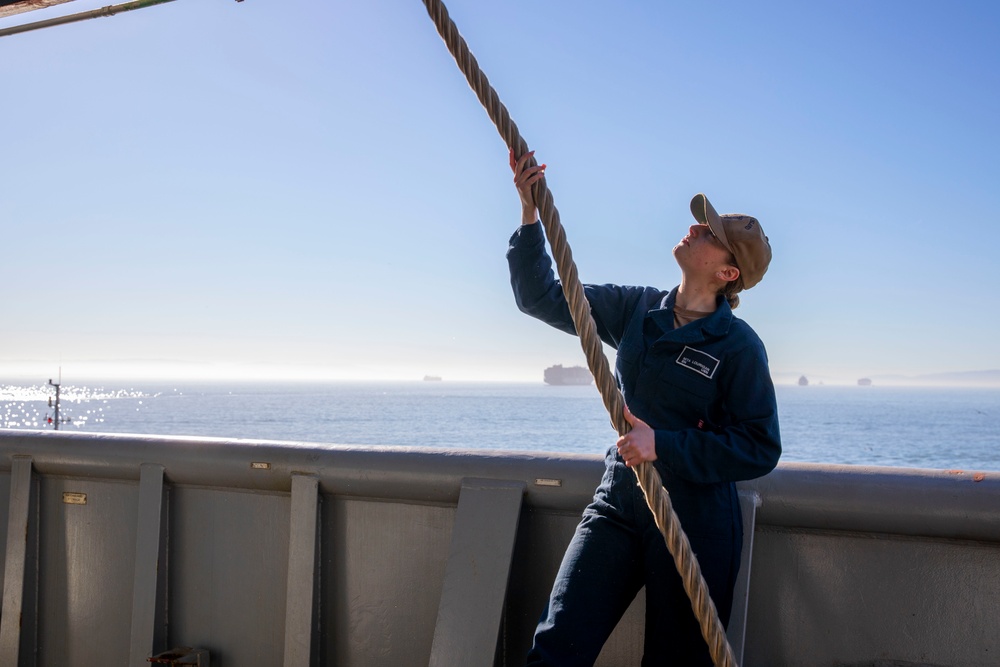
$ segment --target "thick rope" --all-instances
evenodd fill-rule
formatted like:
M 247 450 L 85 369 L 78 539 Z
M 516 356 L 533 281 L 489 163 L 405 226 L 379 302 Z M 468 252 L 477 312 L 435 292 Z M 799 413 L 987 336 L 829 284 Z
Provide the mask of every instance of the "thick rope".
M 551 247 L 565 296 L 589 366 L 606 407 L 619 435 L 624 435 L 631 429 L 624 417 L 624 402 L 610 371 L 571 252 L 551 194 L 543 176 L 534 187 L 533 192 L 541 220 Z M 633 469 L 658 527 L 663 536 L 680 575 L 716 667 L 736 667 L 736 662 L 696 558 L 671 504 L 669 496 L 652 464 L 643 462 Z M 440 0 L 424 0 L 424 4 L 440 35 L 506 144 L 518 158 L 528 151 L 528 146 L 484 73 Z M 537 165 L 533 157 L 528 160 L 528 167 Z

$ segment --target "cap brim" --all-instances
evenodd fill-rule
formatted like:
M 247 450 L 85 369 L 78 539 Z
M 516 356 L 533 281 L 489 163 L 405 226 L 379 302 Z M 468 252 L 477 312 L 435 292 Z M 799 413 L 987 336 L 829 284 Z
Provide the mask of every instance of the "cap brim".
M 708 224 L 711 230 L 724 246 L 732 253 L 733 251 L 720 216 L 704 194 L 700 193 L 693 197 L 690 206 L 692 214 L 697 221 L 702 224 Z

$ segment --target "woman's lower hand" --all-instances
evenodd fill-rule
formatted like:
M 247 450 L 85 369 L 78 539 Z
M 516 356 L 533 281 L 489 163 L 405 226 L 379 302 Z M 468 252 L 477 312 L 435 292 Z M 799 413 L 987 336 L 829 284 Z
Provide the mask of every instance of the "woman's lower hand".
M 655 434 L 652 428 L 639 418 L 634 416 L 626 406 L 624 410 L 625 419 L 631 426 L 631 431 L 619 438 L 616 444 L 619 453 L 626 465 L 631 468 L 643 462 L 651 462 L 657 459 L 655 448 Z

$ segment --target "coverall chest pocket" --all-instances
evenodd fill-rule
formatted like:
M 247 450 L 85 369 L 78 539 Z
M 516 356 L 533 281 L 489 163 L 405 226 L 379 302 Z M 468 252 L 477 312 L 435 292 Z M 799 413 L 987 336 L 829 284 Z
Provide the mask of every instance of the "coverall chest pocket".
M 631 393 L 634 388 L 635 381 L 640 369 L 642 351 L 639 346 L 624 343 L 617 349 L 616 364 L 616 369 L 623 389 L 627 394 Z
M 658 370 L 657 377 L 661 392 L 667 395 L 675 413 L 686 421 L 697 422 L 708 417 L 710 408 L 716 397 L 719 359 L 693 348 L 685 347 L 681 350 L 674 350 L 658 355 Z

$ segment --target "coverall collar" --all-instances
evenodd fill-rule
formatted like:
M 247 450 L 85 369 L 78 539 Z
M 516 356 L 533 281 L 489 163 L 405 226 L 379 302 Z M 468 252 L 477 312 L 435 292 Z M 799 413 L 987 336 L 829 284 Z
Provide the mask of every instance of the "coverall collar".
M 673 329 L 674 309 L 678 288 L 674 287 L 671 291 L 664 296 L 656 306 L 647 311 L 646 318 L 652 318 L 664 332 L 658 341 L 691 343 L 724 336 L 728 333 L 733 316 L 732 310 L 727 300 L 721 295 L 717 297 L 716 310 L 709 315 L 679 329 Z

